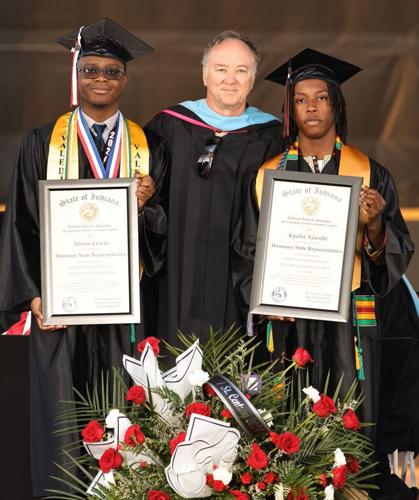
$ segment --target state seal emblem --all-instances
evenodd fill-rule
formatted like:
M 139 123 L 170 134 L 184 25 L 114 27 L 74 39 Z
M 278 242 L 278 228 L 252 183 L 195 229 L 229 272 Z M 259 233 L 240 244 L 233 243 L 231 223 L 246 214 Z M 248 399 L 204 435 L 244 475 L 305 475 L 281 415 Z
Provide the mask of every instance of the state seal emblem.
M 277 287 L 272 290 L 271 295 L 272 298 L 275 302 L 280 303 L 284 301 L 287 297 L 287 293 L 285 289 L 282 287 Z
M 303 211 L 305 215 L 311 216 L 316 215 L 320 208 L 320 201 L 317 197 L 313 196 L 309 196 L 307 197 L 306 197 L 302 200 L 301 205 Z
M 99 213 L 99 209 L 95 203 L 88 202 L 90 203 L 85 203 L 80 207 L 79 212 L 81 219 L 86 222 L 93 222 L 97 217 Z

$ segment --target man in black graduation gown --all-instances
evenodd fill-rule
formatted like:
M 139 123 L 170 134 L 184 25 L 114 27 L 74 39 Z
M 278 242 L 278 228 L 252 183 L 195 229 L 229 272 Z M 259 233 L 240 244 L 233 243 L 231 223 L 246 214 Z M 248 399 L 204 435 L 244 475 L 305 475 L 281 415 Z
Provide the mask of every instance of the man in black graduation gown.
M 397 339 L 397 330 L 386 331 L 382 328 L 391 324 L 390 318 L 380 323 L 380 314 L 394 315 L 393 322 L 404 323 L 405 335 L 413 338 L 409 345 L 415 346 L 419 335 L 417 316 L 413 311 L 413 303 L 403 302 L 404 320 L 394 318 L 403 311 L 393 309 L 399 299 L 408 295 L 401 280 L 413 253 L 414 246 L 400 212 L 396 188 L 388 170 L 346 143 L 346 121 L 345 102 L 340 89 L 341 84 L 359 71 L 357 67 L 311 49 L 305 49 L 268 76 L 270 80 L 287 86 L 284 108 L 284 136 L 289 146 L 284 153 L 263 164 L 251 188 L 241 222 L 241 231 L 237 234 L 234 247 L 237 251 L 234 270 L 242 296 L 243 308 L 248 304 L 250 292 L 258 217 L 257 189 L 266 169 L 280 169 L 323 174 L 359 175 L 360 162 L 364 169 L 364 184 L 360 197 L 360 218 L 364 227 L 364 239 L 359 249 L 361 253 L 361 279 L 354 287 L 349 323 L 343 323 L 287 318 L 278 318 L 273 324 L 274 357 L 281 357 L 284 352 L 289 359 L 297 346 L 307 348 L 314 360 L 310 372 L 312 385 L 322 391 L 327 377 L 330 372 L 329 394 L 333 393 L 339 378 L 343 375 L 342 396 L 357 377 L 366 400 L 357 412 L 363 421 L 375 423 L 380 420 L 379 408 L 387 408 L 385 427 L 379 425 L 378 438 L 387 439 L 393 435 L 388 426 L 394 425 L 387 417 L 401 411 L 401 406 L 393 392 L 394 387 L 400 392 L 402 381 L 410 381 L 409 394 L 419 396 L 418 370 L 412 366 L 413 359 L 409 357 L 410 367 L 392 381 L 386 376 L 387 387 L 380 392 L 380 375 L 387 372 L 387 366 L 382 364 L 381 349 L 384 337 L 392 338 L 395 351 L 399 357 L 403 350 Z M 393 478 L 396 483 L 390 497 L 380 490 L 378 498 L 414 498 L 414 494 Z M 410 439 L 409 445 L 403 437 L 403 446 L 415 449 L 414 426 L 415 417 L 404 415 L 404 422 L 410 422 L 410 429 L 405 430 Z M 385 451 L 391 452 L 383 443 L 379 443 L 384 465 L 387 461 Z M 379 298 L 390 295 L 394 299 L 381 304 Z M 375 427 L 369 429 L 369 435 L 375 439 Z M 394 402 L 398 406 L 392 409 L 385 406 Z
M 257 49 L 249 39 L 238 33 L 229 31 L 220 34 L 208 44 L 203 57 L 203 82 L 207 89 L 206 99 L 186 101 L 162 111 L 146 127 L 165 139 L 170 155 L 170 172 L 167 261 L 164 270 L 148 284 L 156 291 L 155 335 L 177 344 L 177 331 L 197 334 L 203 343 L 207 338 L 210 327 L 223 331 L 235 324 L 237 328 L 244 324 L 234 295 L 230 264 L 232 235 L 240 213 L 244 188 L 261 163 L 279 151 L 281 136 L 281 123 L 274 117 L 246 104 L 254 83 L 259 57 Z
M 31 447 L 31 461 L 33 492 L 35 496 L 48 495 L 47 490 L 60 485 L 49 476 L 56 476 L 60 473 L 52 461 L 62 464 L 68 460 L 59 453 L 63 446 L 81 439 L 77 433 L 59 437 L 53 436 L 55 415 L 64 407 L 58 402 L 74 400 L 73 385 L 84 394 L 87 383 L 91 387 L 100 377 L 101 371 L 122 365 L 123 353 L 133 354 L 134 346 L 130 325 L 46 326 L 42 322 L 38 182 L 42 179 L 108 177 L 111 167 L 115 169 L 115 176 L 137 177 L 137 191 L 140 252 L 145 274 L 153 274 L 161 267 L 164 254 L 166 223 L 164 211 L 160 203 L 166 159 L 164 146 L 149 130 L 144 137 L 141 127 L 133 122 L 124 119 L 119 111 L 119 100 L 127 83 L 126 62 L 152 49 L 139 39 L 106 17 L 58 40 L 65 46 L 78 52 L 73 70 L 73 83 L 77 75 L 77 86 L 72 86 L 74 105 L 78 99 L 81 105 L 71 114 L 64 115 L 55 122 L 34 130 L 24 139 L 18 158 L 11 186 L 1 241 L 0 266 L 0 310 L 32 310 L 33 317 L 30 341 Z M 65 136 L 68 161 L 64 168 L 53 157 L 57 127 L 62 125 L 69 131 L 77 119 L 78 128 L 73 129 L 76 142 L 75 153 L 71 158 L 70 132 Z M 116 130 L 121 127 L 132 143 L 141 140 L 143 159 L 139 172 L 133 156 L 128 154 L 126 141 L 118 143 Z M 122 160 L 111 164 L 109 159 L 118 157 L 108 152 L 119 146 Z M 88 156 L 84 144 L 89 142 L 96 154 Z

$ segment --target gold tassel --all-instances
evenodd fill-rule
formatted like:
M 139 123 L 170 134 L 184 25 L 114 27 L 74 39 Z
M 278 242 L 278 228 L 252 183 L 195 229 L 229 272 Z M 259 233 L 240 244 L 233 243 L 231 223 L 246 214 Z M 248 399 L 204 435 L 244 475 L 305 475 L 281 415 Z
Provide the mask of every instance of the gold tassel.
M 357 337 L 354 337 L 354 342 L 355 356 L 355 360 L 356 370 L 358 370 L 361 368 L 361 364 L 359 356 L 359 354 L 357 346 Z
M 266 340 L 266 345 L 269 352 L 272 353 L 274 352 L 274 343 L 272 329 L 272 323 L 270 320 L 267 325 Z

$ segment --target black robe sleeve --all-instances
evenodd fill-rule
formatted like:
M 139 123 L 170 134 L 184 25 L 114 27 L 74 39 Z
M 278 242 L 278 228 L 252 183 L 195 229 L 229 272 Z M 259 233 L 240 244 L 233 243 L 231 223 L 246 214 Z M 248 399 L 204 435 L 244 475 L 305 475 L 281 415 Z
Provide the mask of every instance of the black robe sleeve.
M 382 196 L 386 203 L 382 216 L 383 223 L 386 231 L 386 239 L 383 259 L 377 265 L 370 261 L 364 252 L 363 259 L 363 268 L 371 287 L 376 295 L 381 296 L 387 295 L 390 291 L 399 281 L 406 270 L 414 251 L 414 245 L 400 211 L 397 191 L 393 180 L 388 170 L 377 163 L 371 159 L 371 187 L 377 190 Z
M 22 311 L 28 309 L 31 300 L 35 297 L 40 295 L 40 266 L 38 196 L 38 180 L 45 178 L 46 151 L 44 134 L 48 135 L 49 128 L 45 127 L 41 129 L 36 129 L 26 136 L 20 149 L 11 182 L 0 242 L 0 275 L 1 279 L 0 294 L 0 311 L 17 310 Z
M 166 146 L 165 148 L 164 141 L 148 130 L 146 134 L 150 152 L 150 174 L 155 184 L 155 192 L 152 198 L 148 200 L 139 216 L 139 250 L 144 269 L 147 276 L 153 276 L 161 269 L 164 264 L 166 255 L 167 235 L 167 206 L 168 200 L 166 176 L 168 160 Z
M 246 319 L 249 308 L 252 283 L 255 253 L 258 227 L 259 213 L 259 209 L 255 194 L 255 176 L 245 190 L 243 198 L 242 212 L 232 233 L 232 242 L 231 263 L 233 287 L 243 320 Z

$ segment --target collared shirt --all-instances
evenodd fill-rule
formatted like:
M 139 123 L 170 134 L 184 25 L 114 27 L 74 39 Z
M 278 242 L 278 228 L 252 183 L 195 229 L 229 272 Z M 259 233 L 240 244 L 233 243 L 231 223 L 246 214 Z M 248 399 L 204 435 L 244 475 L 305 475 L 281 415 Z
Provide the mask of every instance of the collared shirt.
M 333 155 L 325 155 L 323 159 L 318 159 L 317 162 L 318 168 L 321 173 L 323 169 L 330 160 L 332 156 Z M 313 172 L 314 174 L 315 172 L 314 162 L 312 156 L 304 156 L 304 159 L 308 164 Z
M 95 136 L 95 133 L 93 129 L 93 125 L 97 123 L 98 124 L 102 124 L 106 125 L 102 135 L 104 141 L 106 142 L 111 131 L 115 127 L 117 119 L 118 119 L 119 111 L 118 111 L 113 115 L 104 121 L 100 122 L 96 121 L 90 117 L 85 113 L 81 111 L 89 129 Z

